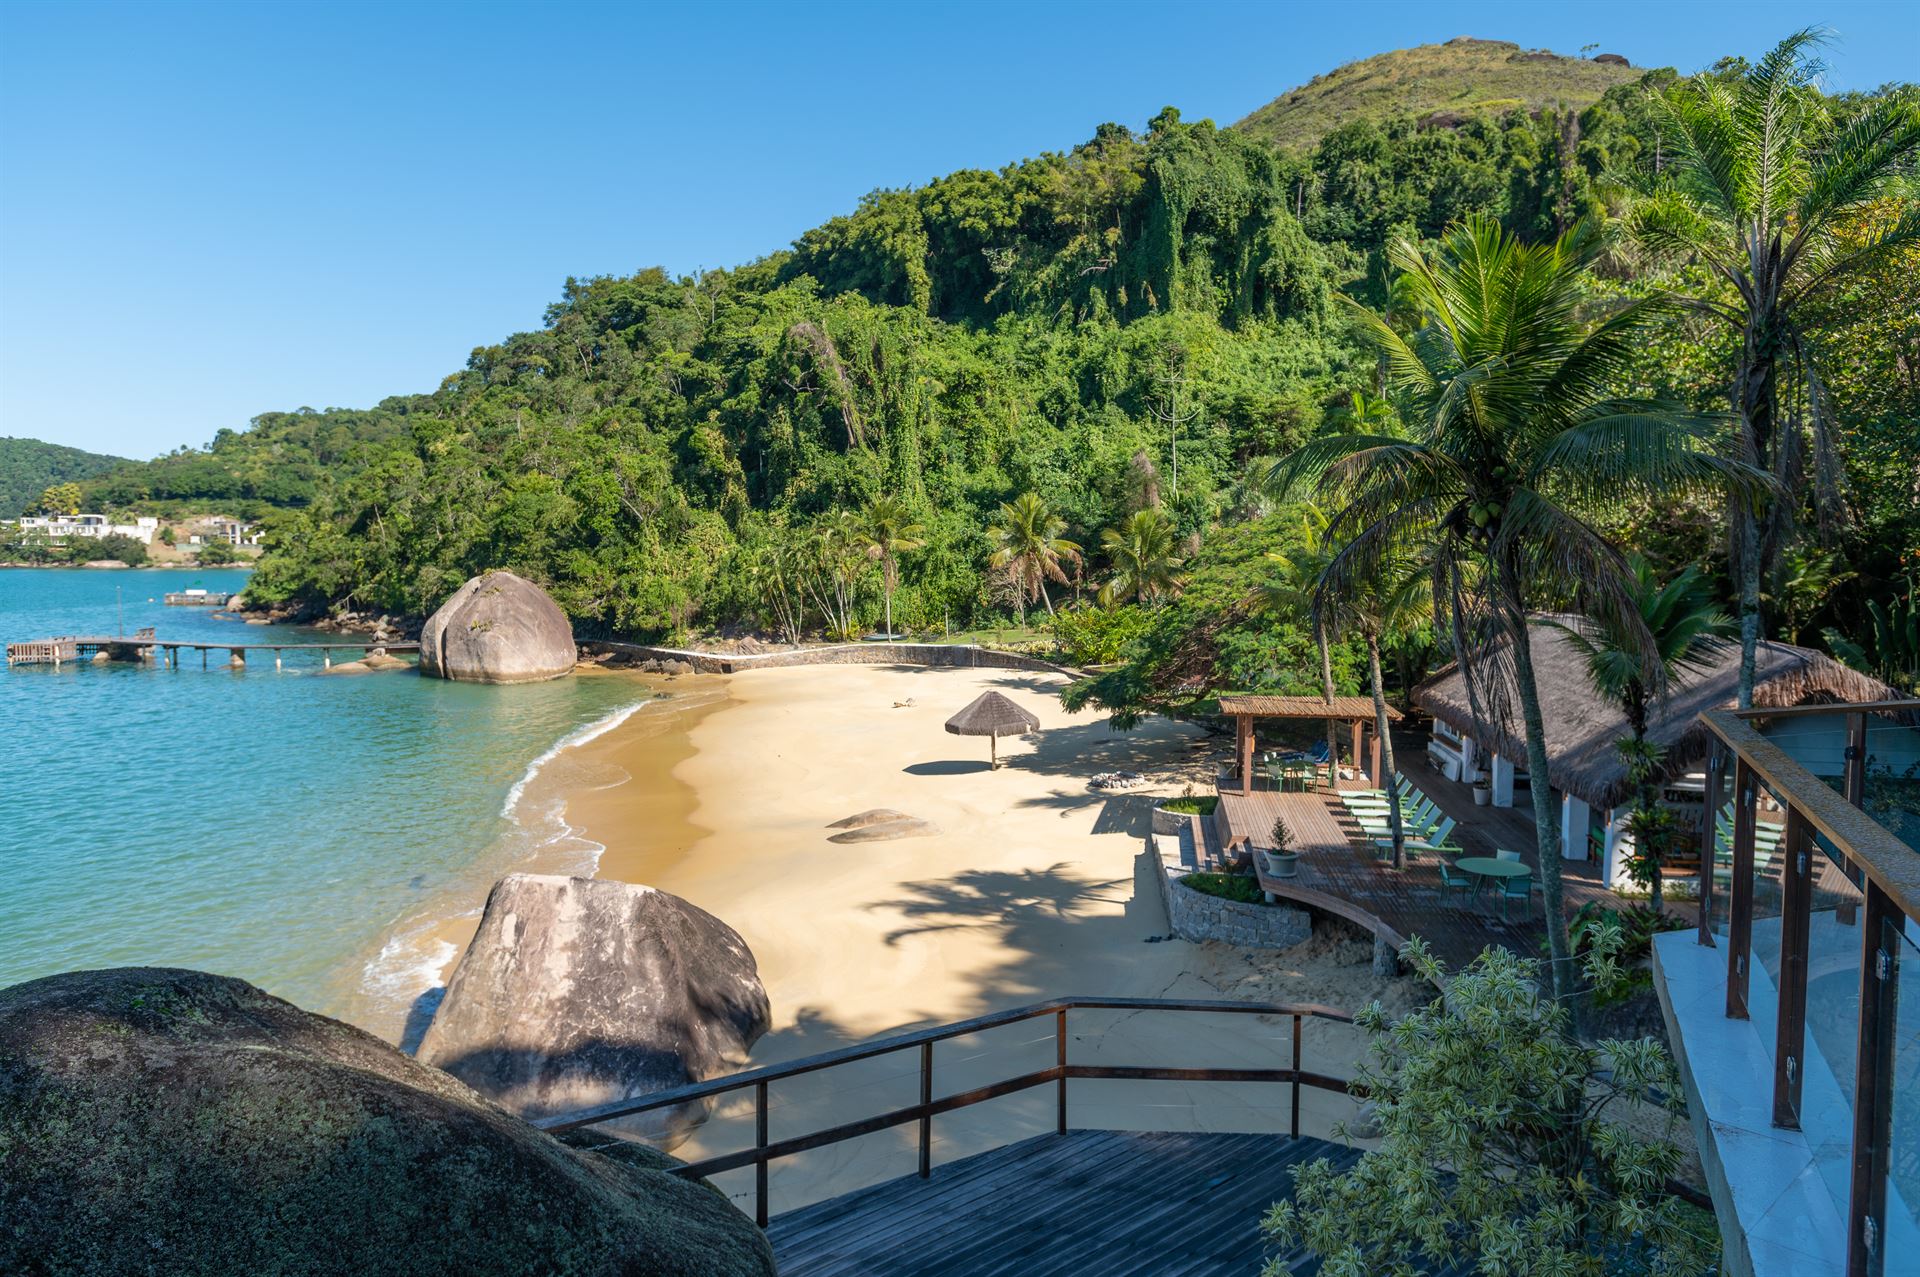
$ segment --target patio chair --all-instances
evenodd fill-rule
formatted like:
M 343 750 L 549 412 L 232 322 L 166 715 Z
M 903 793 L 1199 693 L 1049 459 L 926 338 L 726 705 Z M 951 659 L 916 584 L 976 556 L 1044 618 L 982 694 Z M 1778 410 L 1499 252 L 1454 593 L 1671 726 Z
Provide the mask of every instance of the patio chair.
M 1405 841 L 1405 849 L 1420 854 L 1462 854 L 1460 849 L 1448 840 L 1456 822 L 1451 817 L 1447 817 L 1418 837 L 1409 836 Z M 1375 838 L 1376 847 L 1383 847 L 1390 852 L 1392 844 L 1390 830 L 1386 838 Z
M 1508 920 L 1508 902 L 1515 899 L 1530 902 L 1533 896 L 1533 875 L 1500 879 L 1499 892 L 1501 918 L 1503 922 Z
M 1465 894 L 1471 892 L 1476 884 L 1473 876 L 1455 868 L 1443 859 L 1437 865 L 1443 896 L 1449 892 Z
M 1520 852 L 1506 849 L 1496 849 L 1496 858 L 1503 861 L 1516 862 L 1520 862 L 1523 858 Z

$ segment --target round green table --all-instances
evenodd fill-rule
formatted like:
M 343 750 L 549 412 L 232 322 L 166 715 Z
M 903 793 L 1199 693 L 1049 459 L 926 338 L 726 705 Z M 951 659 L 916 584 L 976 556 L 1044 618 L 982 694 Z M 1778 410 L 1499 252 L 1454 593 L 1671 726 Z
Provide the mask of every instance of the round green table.
M 1483 879 L 1500 880 L 1521 877 L 1531 877 L 1533 871 L 1524 862 L 1487 857 L 1466 857 L 1455 862 L 1455 867 Z M 1503 919 L 1505 911 L 1504 893 L 1501 902 Z

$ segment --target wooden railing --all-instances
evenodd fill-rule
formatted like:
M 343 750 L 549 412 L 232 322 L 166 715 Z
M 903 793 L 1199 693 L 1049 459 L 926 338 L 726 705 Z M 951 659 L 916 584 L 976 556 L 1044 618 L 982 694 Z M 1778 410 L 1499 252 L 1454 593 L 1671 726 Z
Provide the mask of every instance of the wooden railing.
M 695 1179 L 750 1165 L 755 1167 L 756 1222 L 764 1228 L 768 1221 L 768 1165 L 775 1160 L 917 1121 L 920 1178 L 931 1174 L 932 1119 L 938 1115 L 1051 1083 L 1056 1086 L 1056 1130 L 1065 1133 L 1068 1123 L 1068 1082 L 1075 1078 L 1104 1079 L 1284 1083 L 1291 1084 L 1289 1134 L 1299 1137 L 1301 1085 L 1357 1095 L 1348 1080 L 1304 1070 L 1302 1066 L 1301 1026 L 1306 1018 L 1351 1024 L 1351 1015 L 1325 1006 L 1230 1001 L 1087 997 L 1056 999 L 899 1035 L 533 1122 L 544 1131 L 560 1132 L 748 1089 L 755 1094 L 755 1144 L 751 1147 L 702 1159 L 674 1168 L 674 1174 Z M 1286 1068 L 1188 1068 L 1075 1064 L 1068 1059 L 1068 1013 L 1074 1009 L 1288 1016 L 1292 1022 L 1291 1063 Z M 771 1140 L 769 1130 L 769 1086 L 775 1082 L 906 1050 L 919 1051 L 919 1102 L 805 1134 Z M 933 1092 L 934 1045 L 938 1042 L 1045 1016 L 1055 1019 L 1056 1064 L 935 1099 Z

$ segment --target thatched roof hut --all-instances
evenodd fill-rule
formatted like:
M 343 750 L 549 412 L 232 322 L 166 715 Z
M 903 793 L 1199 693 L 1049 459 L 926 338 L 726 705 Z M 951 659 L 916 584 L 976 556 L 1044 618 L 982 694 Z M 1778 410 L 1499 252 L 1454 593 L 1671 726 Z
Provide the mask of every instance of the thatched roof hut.
M 1038 718 L 997 691 L 988 690 L 945 722 L 945 730 L 951 734 L 989 737 L 993 765 L 997 767 L 997 737 L 1004 735 L 1015 736 L 1038 730 L 1040 725 Z
M 1582 654 L 1564 631 L 1538 623 L 1531 631 L 1531 648 L 1546 734 L 1550 785 L 1603 810 L 1627 801 L 1633 791 L 1615 743 L 1631 733 L 1621 708 L 1600 698 L 1590 686 Z M 1721 649 L 1703 669 L 1688 672 L 1650 713 L 1649 738 L 1667 747 L 1665 777 L 1676 777 L 1696 768 L 1708 753 L 1710 734 L 1698 720 L 1701 713 L 1735 706 L 1741 650 L 1734 642 Z M 1503 671 L 1504 689 L 1476 688 L 1483 717 L 1477 721 L 1459 665 L 1448 665 L 1413 692 L 1414 703 L 1484 749 L 1525 764 L 1524 736 L 1502 639 L 1486 667 Z M 1893 698 L 1894 690 L 1815 651 L 1779 642 L 1761 641 L 1757 654 L 1754 705 L 1763 709 L 1822 702 L 1857 702 Z M 1490 721 L 1490 703 L 1506 706 L 1505 722 Z M 1572 624 L 1573 617 L 1544 618 Z

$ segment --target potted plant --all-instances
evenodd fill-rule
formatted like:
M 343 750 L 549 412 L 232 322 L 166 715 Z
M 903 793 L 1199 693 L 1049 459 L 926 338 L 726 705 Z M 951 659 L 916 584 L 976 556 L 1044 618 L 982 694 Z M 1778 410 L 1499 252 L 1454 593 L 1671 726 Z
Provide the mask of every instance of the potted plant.
M 1270 876 L 1276 878 L 1292 878 L 1297 876 L 1298 851 L 1292 848 L 1292 835 L 1283 818 L 1276 818 L 1271 832 L 1273 850 L 1265 853 Z
M 1474 800 L 1476 806 L 1488 806 L 1491 798 L 1491 789 L 1490 780 L 1482 778 L 1474 783 L 1472 789 Z

